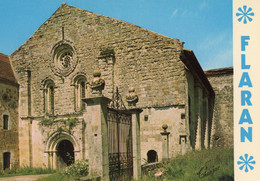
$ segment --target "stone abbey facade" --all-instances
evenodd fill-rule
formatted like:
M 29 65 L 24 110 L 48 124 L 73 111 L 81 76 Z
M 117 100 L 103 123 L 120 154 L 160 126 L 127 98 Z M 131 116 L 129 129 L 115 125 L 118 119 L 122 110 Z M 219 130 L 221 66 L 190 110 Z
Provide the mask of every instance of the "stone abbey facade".
M 82 99 L 92 97 L 91 84 L 94 70 L 100 70 L 102 78 L 105 82 L 103 96 L 111 99 L 117 88 L 128 109 L 133 107 L 127 105 L 126 98 L 139 98 L 134 108 L 143 109 L 139 116 L 140 122 L 140 154 L 142 163 L 159 161 L 177 156 L 191 150 L 233 144 L 231 132 L 233 128 L 232 87 L 232 74 L 227 75 L 223 73 L 214 74 L 209 71 L 205 74 L 192 51 L 183 48 L 183 42 L 146 30 L 135 25 L 63 4 L 18 50 L 9 56 L 12 68 L 17 82 L 12 83 L 14 96 L 17 104 L 5 114 L 14 114 L 13 121 L 14 129 L 13 134 L 17 134 L 11 153 L 11 162 L 16 165 L 19 159 L 20 166 L 44 167 L 60 168 L 70 162 L 67 157 L 63 155 L 64 150 L 72 155 L 73 160 L 88 159 L 92 156 L 89 152 L 89 138 L 87 114 L 91 114 L 87 108 L 88 104 L 83 103 Z M 0 153 L 6 153 L 7 146 L 4 148 L 0 147 Z M 0 157 L 1 169 L 3 164 L 3 157 Z M 230 97 L 227 101 L 223 92 Z M 5 91 L 1 86 L 1 94 Z M 17 93 L 19 89 L 19 102 Z M 226 80 L 224 85 L 222 79 Z M 2 137 L 2 127 L 0 131 Z M 98 75 L 97 71 L 94 76 Z

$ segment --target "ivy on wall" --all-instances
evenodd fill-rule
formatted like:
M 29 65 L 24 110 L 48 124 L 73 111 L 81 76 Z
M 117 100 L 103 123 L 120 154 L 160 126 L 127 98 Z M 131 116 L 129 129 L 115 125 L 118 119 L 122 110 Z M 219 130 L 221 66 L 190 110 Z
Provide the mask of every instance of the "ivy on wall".
M 68 128 L 68 132 L 71 133 L 71 131 L 77 124 L 77 119 L 75 118 L 70 118 L 66 119 L 60 119 L 56 120 L 52 119 L 45 119 L 41 120 L 38 124 L 40 127 L 51 127 L 55 125 L 59 125 L 57 124 L 62 123 L 66 129 L 67 128 Z M 56 129 L 58 130 L 56 131 L 61 133 L 63 131 L 67 131 L 65 130 L 60 126 Z

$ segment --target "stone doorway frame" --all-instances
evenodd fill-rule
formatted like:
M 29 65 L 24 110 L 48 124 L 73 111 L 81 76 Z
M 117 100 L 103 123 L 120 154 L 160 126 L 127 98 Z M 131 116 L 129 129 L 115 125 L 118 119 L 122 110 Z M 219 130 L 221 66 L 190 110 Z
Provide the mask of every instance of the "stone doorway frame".
M 73 136 L 66 132 L 55 132 L 49 137 L 47 142 L 46 147 L 47 148 L 44 152 L 48 154 L 47 158 L 48 160 L 48 167 L 54 169 L 59 169 L 58 166 L 58 158 L 57 154 L 58 150 L 58 146 L 60 142 L 66 140 L 71 142 L 74 148 L 74 161 L 78 160 L 81 158 L 80 155 L 80 151 L 79 146 L 76 140 Z

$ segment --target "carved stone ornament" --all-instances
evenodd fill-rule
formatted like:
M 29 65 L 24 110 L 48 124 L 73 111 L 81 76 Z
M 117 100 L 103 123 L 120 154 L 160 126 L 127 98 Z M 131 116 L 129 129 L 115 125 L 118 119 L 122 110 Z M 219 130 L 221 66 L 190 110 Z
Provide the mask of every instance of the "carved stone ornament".
M 75 49 L 71 45 L 71 43 L 65 40 L 62 40 L 55 45 L 52 50 L 52 65 L 51 63 L 52 70 L 56 75 L 64 77 L 69 75 L 75 68 L 77 64 L 77 58 Z
M 168 125 L 167 124 L 163 124 L 162 127 L 165 133 L 167 131 Z
M 129 88 L 129 92 L 127 96 L 126 97 L 126 101 L 127 101 L 129 106 L 135 106 L 138 101 L 138 96 L 135 92 L 135 88 L 131 87 Z
M 99 70 L 94 70 L 93 74 L 94 78 L 90 81 L 89 85 L 92 91 L 92 94 L 95 95 L 102 96 L 102 90 L 104 90 L 105 83 L 104 79 L 100 77 L 101 75 L 101 71 Z

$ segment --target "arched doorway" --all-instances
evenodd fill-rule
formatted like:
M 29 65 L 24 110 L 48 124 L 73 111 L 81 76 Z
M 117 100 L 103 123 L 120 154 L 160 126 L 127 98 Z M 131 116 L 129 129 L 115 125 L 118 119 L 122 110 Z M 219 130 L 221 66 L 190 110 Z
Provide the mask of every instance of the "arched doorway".
M 158 156 L 156 151 L 154 150 L 149 150 L 147 153 L 147 159 L 148 163 L 157 162 L 158 162 Z
M 70 165 L 73 163 L 74 163 L 75 158 L 74 157 L 74 147 L 72 143 L 68 140 L 63 140 L 59 142 L 57 146 L 57 154 L 58 168 L 60 169 Z

